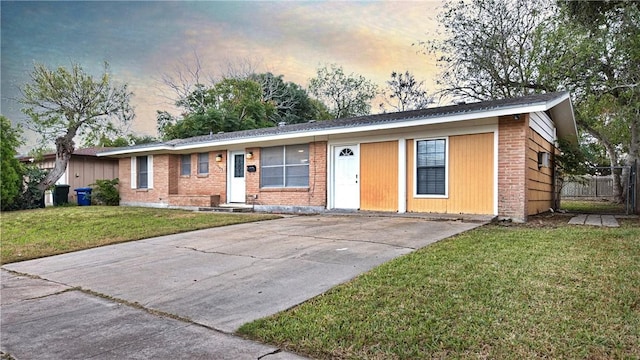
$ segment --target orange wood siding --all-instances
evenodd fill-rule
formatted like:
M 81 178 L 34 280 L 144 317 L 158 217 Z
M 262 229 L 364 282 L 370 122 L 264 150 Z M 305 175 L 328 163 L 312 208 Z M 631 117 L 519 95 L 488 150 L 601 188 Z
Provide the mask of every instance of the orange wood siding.
M 526 157 L 527 171 L 527 214 L 532 215 L 548 211 L 553 205 L 553 155 L 555 151 L 554 146 L 546 140 L 530 127 L 527 132 L 528 138 L 527 159 Z M 546 167 L 538 168 L 538 152 L 542 151 L 551 153 L 551 162 L 550 167 Z
M 414 140 L 407 141 L 407 189 L 408 195 L 407 210 L 414 212 L 455 213 L 478 214 L 494 214 L 494 163 L 493 159 L 494 145 L 494 133 L 484 133 L 471 135 L 453 136 L 449 137 L 448 172 L 448 198 L 424 198 L 414 197 L 415 190 L 413 180 L 415 171 L 414 166 Z
M 380 211 L 398 211 L 398 141 L 387 141 L 389 142 L 365 143 L 360 145 L 360 196 L 361 202 L 360 206 L 361 210 Z

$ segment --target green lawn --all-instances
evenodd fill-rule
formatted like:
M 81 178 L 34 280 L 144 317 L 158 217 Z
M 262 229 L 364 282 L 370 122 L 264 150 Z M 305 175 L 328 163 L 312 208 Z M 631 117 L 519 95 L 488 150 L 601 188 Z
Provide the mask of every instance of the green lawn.
M 561 222 L 510 226 L 488 225 L 441 242 L 395 260 L 288 311 L 243 326 L 238 332 L 250 338 L 269 343 L 316 358 L 335 359 L 398 359 L 463 358 L 520 359 L 526 358 L 581 359 L 640 358 L 640 225 L 637 220 L 623 220 L 621 228 L 600 228 L 565 225 L 568 216 Z
M 206 213 L 198 213 L 191 211 L 145 208 L 93 206 L 85 207 L 70 206 L 11 212 L 0 213 L 0 251 L 2 264 L 57 254 L 95 247 L 110 244 L 212 227 L 277 218 L 273 215 Z
M 624 214 L 626 210 L 625 204 L 618 204 L 610 201 L 602 200 L 595 200 L 591 201 L 581 200 L 561 200 L 561 209 L 573 213 L 590 213 L 613 214 Z

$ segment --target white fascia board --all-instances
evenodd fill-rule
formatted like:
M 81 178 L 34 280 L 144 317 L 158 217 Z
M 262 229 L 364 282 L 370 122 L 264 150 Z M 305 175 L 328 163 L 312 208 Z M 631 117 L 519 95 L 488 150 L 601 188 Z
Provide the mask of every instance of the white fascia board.
M 266 142 L 309 137 L 327 136 L 337 134 L 344 134 L 411 127 L 417 126 L 439 124 L 463 121 L 541 111 L 545 111 L 567 98 L 568 94 L 548 102 L 542 102 L 531 104 L 500 108 L 495 110 L 481 110 L 456 114 L 446 115 L 402 121 L 394 121 L 387 123 L 348 127 L 342 127 L 287 133 L 282 134 L 240 138 L 227 140 L 183 144 L 174 146 L 162 145 L 151 147 L 118 150 L 99 153 L 98 156 L 111 156 L 160 151 L 169 152 L 203 148 L 214 146 L 222 148 L 238 145 L 259 142 Z
M 112 156 L 132 154 L 137 153 L 147 153 L 161 151 L 170 151 L 174 149 L 173 147 L 166 145 L 162 144 L 157 146 L 140 148 L 124 148 L 120 150 L 114 150 L 96 153 L 96 157 Z
M 568 99 L 570 99 L 570 95 L 569 92 L 565 92 L 565 93 L 551 100 L 546 103 L 547 109 L 543 111 L 545 111 L 556 106 L 557 105 Z

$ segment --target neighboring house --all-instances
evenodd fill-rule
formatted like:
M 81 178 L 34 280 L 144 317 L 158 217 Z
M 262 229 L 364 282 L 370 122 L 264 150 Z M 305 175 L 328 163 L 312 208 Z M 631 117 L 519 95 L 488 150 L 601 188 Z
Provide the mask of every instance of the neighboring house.
M 528 215 L 548 211 L 554 204 L 554 165 L 555 143 L 559 137 L 577 141 L 577 131 L 569 93 L 563 92 L 410 111 L 216 134 L 110 150 L 97 155 L 119 157 L 121 205 L 168 207 L 192 207 L 215 206 L 219 203 L 253 205 L 257 211 L 319 212 L 328 209 L 356 209 L 368 211 L 486 214 L 525 222 Z
M 65 184 L 70 186 L 69 193 L 69 202 L 77 202 L 75 188 L 88 187 L 99 179 L 113 179 L 118 177 L 118 166 L 119 160 L 114 158 L 100 157 L 95 156 L 99 152 L 112 150 L 115 148 L 103 147 L 89 147 L 75 150 L 71 157 L 64 174 L 56 181 L 56 185 L 61 184 Z M 36 163 L 41 169 L 50 170 L 54 168 L 56 154 L 53 152 L 44 154 L 42 158 L 38 160 L 28 156 L 24 156 L 19 158 L 22 163 Z M 50 205 L 53 203 L 51 192 L 47 191 L 45 198 L 45 204 Z

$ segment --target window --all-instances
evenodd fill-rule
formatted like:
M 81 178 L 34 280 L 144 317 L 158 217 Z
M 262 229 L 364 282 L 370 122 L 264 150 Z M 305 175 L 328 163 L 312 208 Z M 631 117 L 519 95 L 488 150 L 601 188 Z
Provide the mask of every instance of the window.
M 181 155 L 180 168 L 180 175 L 186 176 L 190 175 L 191 171 L 191 154 L 186 154 L 188 155 Z
M 201 175 L 205 175 L 209 173 L 209 153 L 199 153 L 198 156 L 198 174 Z
M 139 156 L 131 158 L 131 189 L 153 189 L 153 155 L 148 155 L 146 156 Z
M 261 187 L 309 187 L 309 151 L 307 143 L 302 145 L 295 145 L 263 148 L 260 155 L 261 161 Z
M 417 141 L 416 152 L 416 163 L 417 167 L 416 176 L 416 194 L 421 195 L 446 195 L 446 139 L 438 139 L 436 140 L 425 140 Z
M 147 156 L 137 156 L 137 182 L 138 188 L 148 188 L 148 160 Z

